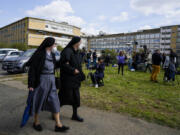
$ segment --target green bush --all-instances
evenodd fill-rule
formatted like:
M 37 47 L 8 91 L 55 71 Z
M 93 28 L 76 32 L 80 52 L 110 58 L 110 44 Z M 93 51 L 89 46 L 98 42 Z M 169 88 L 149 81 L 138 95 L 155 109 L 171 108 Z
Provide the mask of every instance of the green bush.
M 63 47 L 58 45 L 57 48 L 57 50 L 61 52 L 64 48 Z
M 8 44 L 0 43 L 0 48 L 10 48 L 10 45 Z
M 0 43 L 0 48 L 13 48 L 18 49 L 24 51 L 25 51 L 29 48 L 28 47 L 26 44 L 20 43 L 9 44 L 5 43 Z
M 28 49 L 35 49 L 39 46 L 28 46 Z
M 20 50 L 25 51 L 28 49 L 28 46 L 24 44 L 18 43 L 14 43 L 16 44 L 12 44 L 11 47 L 12 48 L 16 48 Z
M 117 53 L 115 50 L 106 49 L 101 52 L 102 54 L 103 59 L 104 58 L 108 55 L 110 55 L 111 63 L 113 64 L 117 63 L 117 59 L 116 58 L 118 54 Z

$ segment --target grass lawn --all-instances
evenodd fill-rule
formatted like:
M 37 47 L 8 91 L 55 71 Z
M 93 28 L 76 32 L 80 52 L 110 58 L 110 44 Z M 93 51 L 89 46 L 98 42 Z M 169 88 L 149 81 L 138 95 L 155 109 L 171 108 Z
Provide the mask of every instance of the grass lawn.
M 112 68 L 113 67 L 106 67 L 104 80 L 105 86 L 98 88 L 90 87 L 91 81 L 88 79 L 82 83 L 81 90 L 81 100 L 82 104 L 90 107 L 97 108 L 103 110 L 121 113 L 144 119 L 150 122 L 153 122 L 171 127 L 180 129 L 180 85 L 176 81 L 174 86 L 170 83 L 164 84 L 162 80 L 163 76 L 163 72 L 162 70 L 158 77 L 159 83 L 154 83 L 149 81 L 150 79 L 150 73 L 138 72 L 129 72 L 126 67 L 125 71 L 124 76 L 118 75 L 116 67 Z M 27 79 L 21 79 L 23 83 L 27 84 Z M 84 69 L 85 74 L 87 75 L 89 71 Z M 180 76 L 178 76 L 179 82 L 180 80 Z
M 142 118 L 148 121 L 153 122 L 175 128 L 180 128 L 180 84 L 179 87 L 176 80 L 174 87 L 171 83 L 169 84 L 164 84 L 162 80 L 163 76 L 163 70 L 158 77 L 159 83 L 154 83 L 149 81 L 150 79 L 150 73 L 138 72 L 132 72 L 125 70 L 124 76 L 118 75 L 117 72 L 117 68 L 108 67 L 105 72 L 105 76 L 104 80 L 105 86 L 98 88 L 90 87 L 90 80 L 84 81 L 81 88 L 81 100 L 84 105 L 100 109 L 127 114 L 129 114 L 132 116 Z M 86 76 L 89 71 L 85 70 Z M 180 76 L 178 76 L 179 82 L 180 80 Z

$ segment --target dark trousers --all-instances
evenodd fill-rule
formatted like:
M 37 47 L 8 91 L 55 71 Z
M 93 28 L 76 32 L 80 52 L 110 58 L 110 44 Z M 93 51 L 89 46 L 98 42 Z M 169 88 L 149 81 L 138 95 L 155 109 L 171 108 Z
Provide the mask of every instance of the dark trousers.
M 137 70 L 137 63 L 135 62 L 133 62 L 132 65 L 135 70 Z
M 119 64 L 118 65 L 118 74 L 120 73 L 120 69 L 121 67 L 121 72 L 123 76 L 124 66 L 124 65 L 125 64 L 121 63 Z
M 91 59 L 87 59 L 87 65 L 86 63 L 87 68 L 88 70 L 91 64 Z
M 175 81 L 175 71 L 168 70 L 170 69 L 168 68 L 163 69 L 165 70 L 164 75 L 164 81 L 171 81 L 169 80 Z
M 93 58 L 93 65 L 95 68 L 96 64 L 96 58 Z
M 146 73 L 149 68 L 149 70 L 150 74 L 152 71 L 152 65 L 151 64 L 147 64 L 145 71 Z
M 105 64 L 107 66 L 109 66 L 110 62 L 108 61 L 106 61 Z
M 96 77 L 94 72 L 94 74 L 93 74 L 92 72 L 91 77 L 91 79 L 93 84 L 99 84 L 100 80 L 100 78 Z

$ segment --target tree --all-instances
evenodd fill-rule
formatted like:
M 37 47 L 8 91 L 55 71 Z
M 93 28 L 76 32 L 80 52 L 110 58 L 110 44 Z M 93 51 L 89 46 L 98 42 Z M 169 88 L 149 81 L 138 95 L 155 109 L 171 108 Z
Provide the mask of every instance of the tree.
M 110 55 L 111 63 L 114 64 L 117 62 L 116 55 L 117 57 L 117 52 L 114 50 L 106 49 L 101 51 L 102 55 L 103 59 L 104 58 L 108 55 Z

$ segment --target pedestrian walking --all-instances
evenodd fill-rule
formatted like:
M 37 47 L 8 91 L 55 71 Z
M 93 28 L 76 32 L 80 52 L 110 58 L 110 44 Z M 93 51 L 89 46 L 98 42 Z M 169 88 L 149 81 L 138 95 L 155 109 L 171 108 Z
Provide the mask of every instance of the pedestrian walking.
M 34 118 L 33 128 L 37 131 L 42 131 L 43 129 L 39 121 L 39 115 L 40 111 L 49 111 L 54 114 L 55 122 L 55 131 L 58 132 L 63 132 L 67 131 L 70 127 L 63 126 L 60 120 L 60 104 L 58 96 L 56 89 L 54 72 L 56 67 L 57 67 L 55 57 L 55 53 L 54 55 L 53 51 L 56 46 L 55 45 L 55 39 L 51 37 L 47 37 L 41 44 L 28 62 L 29 67 L 30 66 L 28 74 L 28 85 L 29 91 L 33 92 L 32 102 L 30 111 L 31 110 L 30 114 L 35 117 Z
M 73 109 L 72 121 L 73 120 L 83 122 L 83 118 L 80 117 L 77 112 L 78 107 L 80 107 L 80 93 L 79 89 L 83 80 L 85 80 L 85 76 L 82 70 L 81 62 L 82 62 L 79 57 L 80 57 L 78 50 L 79 47 L 81 43 L 81 38 L 79 37 L 73 37 L 71 41 L 69 43 L 64 49 L 61 54 L 60 65 L 60 72 L 61 88 L 59 92 L 59 97 L 61 104 L 61 106 L 66 105 L 71 105 Z

